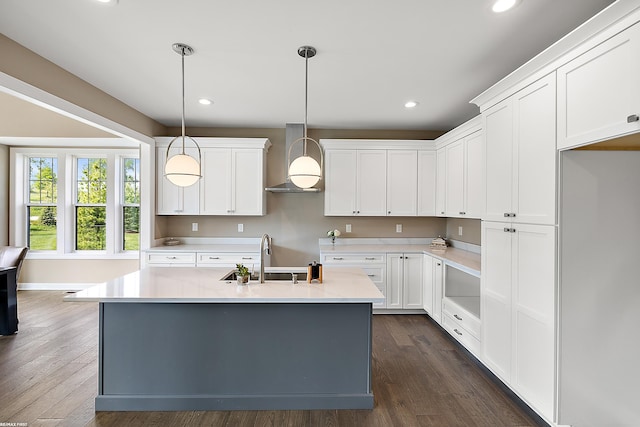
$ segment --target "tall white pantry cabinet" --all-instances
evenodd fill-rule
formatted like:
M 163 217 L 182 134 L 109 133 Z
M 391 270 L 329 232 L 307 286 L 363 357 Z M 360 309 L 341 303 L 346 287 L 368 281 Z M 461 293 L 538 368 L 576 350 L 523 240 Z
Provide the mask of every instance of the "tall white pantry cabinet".
M 555 378 L 556 234 L 556 97 L 555 73 L 551 73 L 482 112 L 486 149 L 486 211 L 482 225 L 482 267 L 481 286 L 482 352 L 485 364 L 522 398 L 548 420 L 554 420 Z

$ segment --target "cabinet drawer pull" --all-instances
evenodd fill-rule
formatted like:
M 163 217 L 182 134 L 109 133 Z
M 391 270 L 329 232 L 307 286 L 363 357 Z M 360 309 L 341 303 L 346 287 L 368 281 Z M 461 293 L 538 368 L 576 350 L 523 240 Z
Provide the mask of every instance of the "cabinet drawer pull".
M 467 213 L 463 211 L 462 211 L 458 213 L 461 215 L 465 215 Z
M 365 260 L 375 260 L 375 257 L 365 257 Z
M 368 277 L 375 277 L 375 274 L 368 274 Z
M 636 114 L 632 114 L 627 117 L 627 123 L 631 123 L 636 122 L 640 120 L 640 117 Z
M 460 315 L 454 314 L 454 318 L 455 318 L 461 321 L 463 320 L 462 317 L 458 316 Z
M 333 257 L 333 260 L 343 260 L 343 258 L 341 257 Z
M 165 258 L 170 259 L 177 259 L 177 257 L 175 256 L 168 256 Z
M 251 260 L 254 258 L 250 257 L 243 257 L 240 259 L 245 260 Z
M 504 233 L 505 232 L 515 233 L 516 231 L 516 229 L 514 228 L 509 228 L 505 227 L 504 229 Z
M 454 329 L 454 332 L 460 336 L 464 335 L 459 331 L 457 330 L 459 329 Z
M 209 259 L 214 260 L 221 259 L 218 257 L 214 257 L 210 256 Z
M 512 218 L 516 217 L 516 213 L 504 213 L 504 217 Z

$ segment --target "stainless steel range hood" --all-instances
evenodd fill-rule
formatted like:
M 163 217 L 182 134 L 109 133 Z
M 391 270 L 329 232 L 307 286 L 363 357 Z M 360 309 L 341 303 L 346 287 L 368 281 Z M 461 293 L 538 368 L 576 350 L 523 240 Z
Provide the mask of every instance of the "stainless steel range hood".
M 321 191 L 321 189 L 316 187 L 306 188 L 300 188 L 286 179 L 288 172 L 287 154 L 289 151 L 291 144 L 304 136 L 304 125 L 296 123 L 287 123 L 286 126 L 284 160 L 284 170 L 285 182 L 277 185 L 265 188 L 266 191 L 284 193 L 316 193 Z M 303 154 L 301 146 L 299 152 L 294 149 L 292 152 L 292 158 L 296 158 Z

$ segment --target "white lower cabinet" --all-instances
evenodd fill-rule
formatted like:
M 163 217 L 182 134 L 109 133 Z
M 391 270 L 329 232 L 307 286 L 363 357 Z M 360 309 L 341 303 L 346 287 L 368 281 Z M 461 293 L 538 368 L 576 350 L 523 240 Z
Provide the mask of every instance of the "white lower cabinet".
M 554 420 L 555 384 L 555 307 L 556 297 L 555 274 L 555 257 L 556 230 L 554 226 L 482 221 L 482 278 L 481 282 L 482 358 L 485 364 L 520 396 L 526 402 L 548 420 Z
M 443 281 L 443 263 L 441 260 L 425 254 L 423 257 L 423 308 L 431 318 L 440 324 L 442 321 L 442 303 Z
M 329 254 L 322 254 L 321 258 L 323 265 L 327 266 L 331 265 L 335 266 L 354 267 L 360 267 L 368 276 L 385 297 L 387 296 L 386 277 L 386 258 L 385 254 L 375 253 L 362 253 L 358 254 L 350 253 L 333 253 Z M 387 308 L 386 299 L 384 302 L 372 304 L 374 309 L 380 309 Z
M 404 253 L 387 253 L 387 309 L 423 309 L 423 268 L 422 254 Z

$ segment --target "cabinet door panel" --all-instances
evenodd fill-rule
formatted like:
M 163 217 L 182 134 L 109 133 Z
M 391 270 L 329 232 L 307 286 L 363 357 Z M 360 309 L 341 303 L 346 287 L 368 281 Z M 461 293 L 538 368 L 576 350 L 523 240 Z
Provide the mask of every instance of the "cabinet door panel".
M 428 255 L 423 255 L 423 308 L 433 319 L 434 315 L 434 267 L 433 260 L 435 259 Z
M 232 161 L 231 150 L 223 148 L 207 148 L 202 150 L 202 169 L 203 177 L 200 183 L 200 197 L 201 213 L 207 215 L 227 215 L 232 213 L 232 182 L 231 177 Z
M 436 216 L 436 176 L 437 172 L 436 163 L 436 152 L 432 151 L 418 151 L 418 198 L 417 215 L 422 216 Z
M 357 167 L 356 214 L 364 216 L 386 216 L 387 212 L 386 207 L 386 150 L 359 150 L 357 153 Z
M 513 277 L 512 266 L 512 233 L 504 230 L 510 228 L 510 223 L 503 223 L 483 222 L 482 227 L 483 242 L 481 247 L 482 253 L 481 298 L 482 343 L 485 361 L 492 370 L 506 381 L 510 381 L 512 346 L 511 311 L 511 301 L 512 297 L 511 286 Z
M 640 121 L 627 123 L 627 117 L 634 114 L 639 115 L 640 82 L 638 78 L 640 74 L 640 56 L 639 47 L 640 25 L 637 24 L 590 50 L 564 66 L 558 69 L 558 149 L 568 148 L 640 130 Z
M 400 309 L 402 308 L 403 300 L 402 286 L 404 277 L 403 258 L 403 254 L 387 254 L 387 294 L 386 296 L 387 308 Z
M 485 159 L 484 136 L 481 131 L 473 134 L 465 138 L 465 182 L 464 199 L 465 197 L 464 217 L 473 218 L 480 218 L 484 215 L 485 205 Z
M 262 150 L 244 149 L 242 150 L 233 150 L 232 154 L 233 174 L 233 185 L 232 198 L 233 214 L 238 215 L 264 215 L 264 184 L 264 178 Z
M 418 152 L 414 150 L 388 150 L 387 155 L 387 199 L 386 206 L 388 216 L 417 216 L 418 163 L 417 165 Z
M 442 148 L 437 150 L 436 157 L 436 215 L 439 216 L 446 216 L 446 148 Z
M 446 146 L 446 192 L 445 209 L 447 216 L 456 217 L 461 216 L 464 209 L 464 141 L 461 140 Z
M 419 309 L 423 308 L 423 281 L 422 254 L 404 254 L 404 278 L 403 301 L 403 308 L 408 309 Z
M 556 134 L 556 93 L 555 74 L 551 74 L 522 91 L 517 93 L 514 98 L 514 126 L 516 134 L 514 148 L 514 170 L 513 205 L 514 210 L 517 214 L 513 221 L 537 224 L 555 224 L 556 188 L 556 146 L 555 142 Z
M 507 99 L 486 111 L 483 115 L 485 138 L 486 162 L 486 209 L 485 220 L 504 221 L 504 213 L 512 213 L 512 185 L 513 175 L 512 170 L 513 136 L 513 116 L 511 99 Z
M 356 196 L 356 150 L 329 150 L 326 152 L 325 173 L 325 215 L 328 216 L 334 215 L 339 216 L 351 216 L 355 214 Z
M 180 187 L 173 184 L 164 176 L 164 169 L 166 162 L 166 147 L 160 147 L 156 149 L 156 187 L 157 191 L 156 198 L 156 212 L 160 215 L 197 215 L 199 212 L 199 183 L 186 187 Z M 190 155 L 197 157 L 197 150 L 191 147 L 186 147 L 185 152 Z M 176 154 L 172 147 L 172 155 Z
M 552 418 L 555 392 L 555 276 L 555 226 L 521 225 L 517 224 L 514 239 L 513 261 L 515 277 L 513 289 L 513 338 L 514 342 L 513 355 L 512 385 L 533 406 L 544 413 L 547 417 Z

